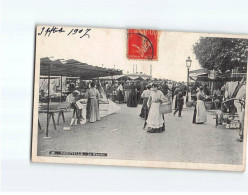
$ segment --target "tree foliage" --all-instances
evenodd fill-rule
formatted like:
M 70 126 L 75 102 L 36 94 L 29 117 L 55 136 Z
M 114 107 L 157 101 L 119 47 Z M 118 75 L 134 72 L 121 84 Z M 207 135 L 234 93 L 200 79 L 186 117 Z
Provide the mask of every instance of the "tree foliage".
M 223 73 L 234 68 L 238 67 L 239 71 L 241 72 L 245 70 L 246 72 L 247 58 L 247 54 L 248 40 L 246 39 L 223 38 L 211 37 L 201 37 L 198 42 L 196 42 L 193 46 L 193 50 L 196 57 L 202 67 L 207 69 L 210 70 L 217 70 L 222 73 Z

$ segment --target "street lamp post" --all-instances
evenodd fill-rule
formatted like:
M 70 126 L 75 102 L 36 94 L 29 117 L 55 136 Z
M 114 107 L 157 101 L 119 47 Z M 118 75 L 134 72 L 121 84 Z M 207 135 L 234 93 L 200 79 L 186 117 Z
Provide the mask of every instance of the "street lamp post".
M 186 98 L 186 102 L 188 102 L 188 98 L 189 84 L 189 70 L 191 66 L 192 61 L 189 56 L 186 61 L 187 73 L 187 85 Z

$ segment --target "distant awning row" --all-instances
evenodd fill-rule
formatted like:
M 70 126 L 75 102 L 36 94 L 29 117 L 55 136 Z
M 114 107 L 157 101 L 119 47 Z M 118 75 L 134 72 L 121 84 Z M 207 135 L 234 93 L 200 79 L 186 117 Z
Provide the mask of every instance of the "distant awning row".
M 221 74 L 216 71 L 212 70 L 202 69 L 197 69 L 199 70 L 195 70 L 189 71 L 190 80 L 191 79 L 195 81 L 238 81 L 242 80 L 242 78 L 246 77 L 247 74 L 245 73 L 233 73 L 230 71 L 225 72 L 227 73 L 223 73 Z
M 40 65 L 40 75 L 44 76 L 48 76 L 49 74 L 49 64 L 50 66 L 50 75 L 53 76 L 59 76 L 76 77 L 80 77 L 80 78 L 85 80 L 89 80 L 93 78 L 100 77 L 118 75 L 123 75 L 122 70 L 105 68 L 89 65 L 86 63 L 84 63 L 71 59 L 65 61 L 59 60 L 55 60 L 53 61 L 47 57 L 43 58 L 41 58 Z
M 111 79 L 116 80 L 147 80 L 143 78 L 138 76 L 134 77 L 136 76 L 119 75 L 116 75 L 114 76 L 101 77 L 98 79 L 103 80 L 113 80 Z

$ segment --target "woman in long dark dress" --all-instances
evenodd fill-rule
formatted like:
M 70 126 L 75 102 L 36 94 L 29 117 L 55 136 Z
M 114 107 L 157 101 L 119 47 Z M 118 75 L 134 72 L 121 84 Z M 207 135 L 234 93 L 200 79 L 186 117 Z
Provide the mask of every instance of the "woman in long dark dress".
M 143 97 L 143 103 L 140 115 L 138 115 L 142 118 L 143 118 L 147 119 L 148 109 L 147 103 L 148 101 L 149 95 L 150 97 L 151 89 L 150 91 L 151 86 L 147 86 L 145 90 L 142 92 L 141 97 L 142 99 Z
M 136 86 L 132 83 L 130 87 L 131 89 L 131 91 L 128 98 L 127 106 L 130 107 L 137 107 L 137 97 Z
M 180 88 L 175 88 L 174 93 L 174 95 L 172 103 L 173 107 L 172 106 L 173 110 L 176 110 L 178 106 L 177 105 L 177 97 L 178 93 L 180 90 Z
M 126 84 L 124 84 L 124 102 L 127 103 L 128 101 L 129 95 L 131 91 L 129 81 L 126 81 Z
M 138 104 L 142 104 L 142 100 L 141 95 L 142 94 L 141 89 L 141 84 L 139 83 L 136 84 L 137 94 L 137 102 Z
M 124 100 L 124 94 L 123 96 L 124 91 L 123 87 L 123 83 L 121 83 L 117 89 L 118 95 L 117 94 L 119 103 L 120 105 Z
M 92 123 L 98 120 L 100 120 L 99 109 L 98 99 L 100 98 L 100 94 L 98 90 L 95 87 L 95 83 L 91 83 L 91 88 L 86 92 L 87 106 L 87 116 L 86 118 Z

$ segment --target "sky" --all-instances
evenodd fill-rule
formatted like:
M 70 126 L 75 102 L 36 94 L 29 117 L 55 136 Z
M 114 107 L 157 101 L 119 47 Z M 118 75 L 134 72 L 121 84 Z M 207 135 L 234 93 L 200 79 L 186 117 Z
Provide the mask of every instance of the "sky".
M 127 59 L 126 55 L 127 49 L 127 30 L 121 29 L 102 29 L 94 28 L 89 31 L 90 38 L 86 36 L 82 38 L 79 37 L 83 34 L 67 35 L 73 27 L 62 27 L 67 33 L 53 33 L 49 36 L 37 35 L 36 52 L 37 58 L 44 57 L 53 57 L 52 60 L 61 59 L 73 59 L 92 65 L 102 67 L 111 68 L 122 69 L 124 74 L 128 72 L 133 73 L 133 65 L 137 65 L 137 71 L 150 74 L 150 65 L 152 65 L 152 76 L 156 78 L 163 78 L 178 81 L 187 81 L 187 75 L 186 60 L 189 55 L 192 60 L 192 65 L 190 70 L 200 69 L 200 66 L 193 52 L 193 45 L 202 36 L 197 33 L 188 33 L 176 32 L 160 31 L 160 35 L 158 45 L 158 54 L 159 56 L 157 61 L 131 60 Z M 37 33 L 41 32 L 41 27 L 38 26 Z M 83 28 L 84 30 L 88 28 Z

